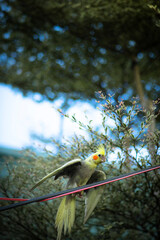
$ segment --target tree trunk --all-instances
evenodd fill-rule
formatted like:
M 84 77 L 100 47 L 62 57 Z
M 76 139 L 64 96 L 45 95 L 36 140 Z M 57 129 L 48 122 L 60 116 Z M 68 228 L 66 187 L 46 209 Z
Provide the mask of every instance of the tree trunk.
M 142 85 L 140 76 L 140 72 L 137 60 L 135 57 L 133 60 L 133 65 L 134 81 L 138 95 L 140 99 L 140 102 L 142 106 L 145 111 L 146 115 L 148 111 L 152 114 L 154 114 L 154 111 L 153 104 L 152 100 L 146 98 L 144 92 L 143 86 Z M 148 142 L 148 149 L 151 157 L 151 161 L 153 165 L 155 162 L 155 158 L 156 152 L 154 144 L 152 139 L 155 131 L 156 126 L 155 121 L 155 119 L 153 119 L 151 124 L 150 125 L 148 129 L 150 135 L 151 141 Z

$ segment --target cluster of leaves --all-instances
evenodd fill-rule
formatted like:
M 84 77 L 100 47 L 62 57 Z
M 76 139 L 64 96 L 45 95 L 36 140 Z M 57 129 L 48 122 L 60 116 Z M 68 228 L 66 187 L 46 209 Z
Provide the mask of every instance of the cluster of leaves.
M 47 0 L 45 5 L 44 3 L 36 0 L 23 1 L 17 0 L 0 0 L 1 10 L 0 15 L 2 27 L 0 32 L 1 40 L 0 49 L 2 54 L 0 56 L 0 81 L 19 88 L 25 93 L 31 92 L 39 92 L 50 100 L 57 98 L 61 92 L 66 96 L 74 99 L 85 98 L 94 98 L 94 91 L 110 89 L 120 88 L 120 94 L 125 93 L 128 88 L 132 88 L 132 94 L 135 95 L 135 87 L 132 78 L 132 71 L 131 66 L 133 58 L 137 56 L 140 63 L 141 73 L 146 94 L 153 99 L 157 98 L 159 88 L 157 88 L 159 81 L 159 53 L 160 49 L 159 44 L 160 34 L 159 29 L 156 24 L 159 19 L 159 15 L 149 6 L 154 6 L 159 10 L 159 1 L 149 0 L 136 1 L 132 0 L 98 1 L 93 0 L 79 1 L 69 0 L 71 1 Z
M 160 158 L 159 154 L 160 144 L 160 132 L 157 131 L 151 135 L 147 131 L 149 125 L 155 116 L 151 113 L 145 114 L 143 109 L 140 109 L 139 104 L 135 98 L 132 102 L 132 107 L 126 107 L 124 100 L 117 103 L 112 100 L 108 100 L 100 91 L 100 100 L 98 104 L 102 117 L 99 130 L 92 128 L 92 121 L 89 121 L 88 125 L 78 121 L 75 116 L 67 116 L 74 122 L 87 131 L 90 137 L 88 141 L 83 137 L 74 137 L 64 144 L 56 144 L 58 150 L 57 155 L 47 151 L 44 156 L 38 156 L 31 152 L 26 156 L 18 160 L 16 165 L 13 166 L 11 159 L 7 164 L 8 174 L 1 179 L 1 196 L 30 198 L 31 197 L 46 194 L 50 192 L 57 191 L 64 188 L 66 180 L 58 179 L 55 184 L 52 179 L 45 182 L 32 193 L 28 191 L 34 183 L 36 181 L 57 167 L 74 158 L 79 157 L 83 159 L 93 152 L 96 146 L 103 142 L 106 148 L 108 161 L 101 168 L 106 172 L 107 178 L 119 175 L 125 172 L 152 166 L 151 158 L 147 146 L 148 142 L 152 141 L 155 147 L 154 165 L 159 164 Z M 81 199 L 77 199 L 76 221 L 71 236 L 62 239 L 94 239 L 98 237 L 102 239 L 122 239 L 124 240 L 137 238 L 141 240 L 151 239 L 158 240 L 160 236 L 159 227 L 160 197 L 160 181 L 158 171 L 155 171 L 111 184 L 106 186 L 104 194 L 94 212 L 85 225 L 83 225 L 84 207 L 84 201 Z M 56 231 L 54 225 L 54 220 L 60 199 L 43 203 L 30 204 L 23 207 L 1 213 L 0 235 L 2 239 L 56 239 Z M 144 114 L 144 121 L 138 123 L 136 116 L 139 114 Z M 112 128 L 108 125 L 112 119 Z M 9 203 L 0 203 L 4 205 Z M 113 159 L 113 153 L 115 154 Z

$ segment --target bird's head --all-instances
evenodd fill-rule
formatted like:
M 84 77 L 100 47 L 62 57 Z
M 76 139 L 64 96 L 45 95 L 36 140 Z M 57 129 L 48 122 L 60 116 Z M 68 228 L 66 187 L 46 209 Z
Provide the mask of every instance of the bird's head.
M 96 153 L 95 152 L 92 156 L 92 160 L 94 161 L 94 164 L 95 162 L 97 166 L 99 164 L 105 162 L 105 150 L 103 145 L 100 145 L 97 150 Z

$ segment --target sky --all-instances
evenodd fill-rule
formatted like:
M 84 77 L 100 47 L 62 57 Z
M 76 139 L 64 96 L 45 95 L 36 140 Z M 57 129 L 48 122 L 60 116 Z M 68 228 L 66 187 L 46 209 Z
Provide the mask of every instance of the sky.
M 36 147 L 42 144 L 42 143 L 34 138 L 32 138 L 32 134 L 42 136 L 47 139 L 52 138 L 57 140 L 61 131 L 61 121 L 62 119 L 59 112 L 55 109 L 60 108 L 62 103 L 62 99 L 57 100 L 53 103 L 46 101 L 39 103 L 35 101 L 30 97 L 24 97 L 22 93 L 18 90 L 13 89 L 10 85 L 0 84 L 0 137 L 0 147 L 20 149 L 30 146 Z M 93 124 L 96 125 L 101 122 L 101 116 L 98 110 L 88 103 L 83 103 L 79 101 L 68 109 L 67 113 L 71 115 L 75 114 L 78 120 L 84 123 L 89 122 L 86 120 L 85 113 L 89 116 L 89 119 L 93 119 L 96 114 L 96 119 Z M 70 137 L 74 135 L 74 133 L 84 135 L 87 139 L 87 133 L 79 129 L 78 125 L 74 123 L 70 120 L 65 118 L 63 122 L 63 136 L 65 139 Z M 34 98 L 38 100 L 39 95 L 35 93 Z
M 66 141 L 76 134 L 77 136 L 82 135 L 87 139 L 89 139 L 88 134 L 84 131 L 80 130 L 78 124 L 74 123 L 69 119 L 61 116 L 57 109 L 61 107 L 62 99 L 58 99 L 52 103 L 48 101 L 38 102 L 34 101 L 33 98 L 38 100 L 41 96 L 39 94 L 35 94 L 30 97 L 24 97 L 22 93 L 18 90 L 13 89 L 10 85 L 0 84 L 0 148 L 22 150 L 26 148 L 31 147 L 39 154 L 44 148 L 50 151 L 55 152 L 56 150 L 54 145 L 51 141 L 50 143 L 40 141 L 36 138 L 33 138 L 33 134 L 39 136 L 43 136 L 44 139 L 51 139 L 58 140 L 61 133 L 61 143 Z M 85 124 L 88 124 L 89 120 L 93 120 L 92 125 L 94 127 L 99 127 L 102 120 L 101 112 L 88 102 L 84 102 L 78 101 L 68 109 L 69 110 L 65 113 L 71 115 L 69 116 L 75 115 L 77 120 L 78 120 Z M 109 153 L 107 161 L 113 163 L 112 161 L 117 161 L 117 155 L 120 149 L 115 149 L 114 152 Z M 149 151 L 145 148 L 139 152 L 138 156 L 133 148 L 130 154 L 137 158 L 140 155 L 147 156 Z M 107 123 L 110 127 L 114 127 L 114 121 L 108 118 Z M 63 129 L 61 128 L 62 124 L 62 118 L 63 120 Z
M 38 100 L 41 96 L 39 94 L 35 94 L 30 97 L 26 97 L 18 90 L 13 89 L 10 85 L 0 84 L 0 148 L 6 148 L 20 150 L 30 147 L 34 148 L 38 152 L 44 149 L 46 149 L 54 152 L 55 150 L 54 144 L 51 142 L 49 143 L 40 141 L 32 135 L 42 136 L 45 139 L 51 139 L 58 140 L 61 133 L 61 141 L 64 142 L 69 139 L 76 134 L 77 136 L 82 135 L 87 139 L 89 139 L 87 132 L 80 130 L 78 124 L 74 123 L 69 119 L 61 116 L 57 109 L 61 107 L 62 99 L 58 99 L 52 103 L 48 101 L 38 102 L 34 101 L 33 98 Z M 71 115 L 69 116 L 75 115 L 77 120 L 78 120 L 85 124 L 88 124 L 89 120 L 93 120 L 92 125 L 94 127 L 100 127 L 100 123 L 102 122 L 102 117 L 100 111 L 87 102 L 78 101 L 68 109 L 69 110 L 65 113 Z M 109 158 L 108 161 L 116 160 L 119 149 L 115 149 L 115 151 L 109 154 Z M 114 127 L 114 121 L 108 118 L 107 123 L 110 127 Z M 147 149 L 142 149 L 140 154 L 144 156 L 148 154 Z M 132 154 L 136 156 L 135 150 L 132 150 Z M 63 125 L 61 124 L 63 118 Z

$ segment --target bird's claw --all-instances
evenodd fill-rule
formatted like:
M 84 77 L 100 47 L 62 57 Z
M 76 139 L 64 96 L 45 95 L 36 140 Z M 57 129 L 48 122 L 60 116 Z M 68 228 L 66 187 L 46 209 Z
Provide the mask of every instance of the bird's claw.
M 76 193 L 72 194 L 72 196 L 78 196 L 80 198 L 84 197 L 83 196 L 83 192 L 85 191 L 83 191 Z

